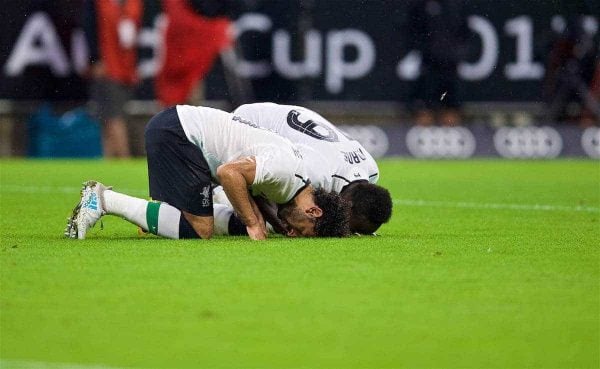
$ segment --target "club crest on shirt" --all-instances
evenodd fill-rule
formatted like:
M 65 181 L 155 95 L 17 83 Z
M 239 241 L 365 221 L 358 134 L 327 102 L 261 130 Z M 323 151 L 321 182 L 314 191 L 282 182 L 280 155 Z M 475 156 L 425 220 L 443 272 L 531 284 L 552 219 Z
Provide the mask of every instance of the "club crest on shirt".
M 201 194 L 203 198 L 202 201 L 202 206 L 205 207 L 209 207 L 211 204 L 211 188 L 209 184 L 202 189 Z

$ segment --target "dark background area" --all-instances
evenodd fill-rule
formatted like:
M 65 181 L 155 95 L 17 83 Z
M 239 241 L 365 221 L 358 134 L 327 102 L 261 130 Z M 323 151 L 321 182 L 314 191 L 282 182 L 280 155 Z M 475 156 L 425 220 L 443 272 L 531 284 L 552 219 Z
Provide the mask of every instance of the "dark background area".
M 260 0 L 248 11 L 266 16 L 273 23 L 268 32 L 246 32 L 238 39 L 238 49 L 246 60 L 273 62 L 273 32 L 281 30 L 288 32 L 292 43 L 292 61 L 303 61 L 303 34 L 308 29 L 315 29 L 321 36 L 321 71 L 317 76 L 297 79 L 285 78 L 274 69 L 268 76 L 250 79 L 256 100 L 289 101 L 328 100 L 357 100 L 406 101 L 412 82 L 400 78 L 396 73 L 397 64 L 408 54 L 411 35 L 406 32 L 408 1 L 356 1 L 344 0 L 322 1 L 288 1 Z M 544 65 L 552 40 L 557 36 L 556 24 L 560 24 L 557 15 L 566 22 L 570 17 L 580 14 L 588 15 L 597 30 L 600 19 L 596 3 L 584 0 L 554 1 L 509 1 L 476 0 L 464 2 L 465 17 L 479 16 L 490 22 L 498 41 L 496 66 L 490 75 L 475 81 L 460 79 L 458 93 L 461 101 L 491 101 L 524 102 L 541 100 L 543 77 L 513 81 L 506 76 L 505 66 L 516 60 L 517 36 L 506 32 L 506 23 L 518 17 L 527 17 L 533 26 L 532 42 L 533 62 Z M 71 64 L 73 55 L 72 34 L 79 26 L 79 0 L 22 0 L 5 2 L 1 9 L 0 40 L 0 99 L 42 99 L 47 100 L 82 99 L 86 97 L 85 81 L 72 68 L 67 76 L 58 76 L 46 65 L 30 65 L 17 76 L 7 76 L 6 65 L 30 16 L 42 12 L 49 17 L 61 42 L 62 47 Z M 344 79 L 341 91 L 334 93 L 326 89 L 328 34 L 345 29 L 359 30 L 369 36 L 374 46 L 376 55 L 374 65 L 364 76 L 354 80 Z M 206 99 L 228 100 L 229 96 L 221 64 L 206 79 Z M 471 30 L 465 50 L 464 62 L 475 62 L 481 55 L 481 38 Z M 148 1 L 145 7 L 144 28 L 152 27 L 160 9 L 159 1 Z M 153 85 L 150 78 L 146 78 L 138 89 L 137 98 L 153 99 Z M 357 51 L 351 46 L 344 49 L 344 60 L 353 61 Z M 141 59 L 153 57 L 153 50 L 146 47 L 140 47 Z M 600 42 L 596 30 L 595 43 Z

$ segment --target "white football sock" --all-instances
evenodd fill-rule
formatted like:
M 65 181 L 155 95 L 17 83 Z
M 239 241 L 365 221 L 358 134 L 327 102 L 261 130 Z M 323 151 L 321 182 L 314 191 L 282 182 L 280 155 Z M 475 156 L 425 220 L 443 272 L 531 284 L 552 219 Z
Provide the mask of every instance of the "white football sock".
M 179 239 L 179 231 L 180 219 L 183 215 L 180 210 L 172 206 L 167 203 L 160 203 L 158 218 L 158 225 L 157 234 L 160 236 L 172 239 Z
M 148 230 L 146 218 L 146 210 L 148 202 L 147 200 L 142 199 L 116 192 L 112 190 L 106 190 L 103 194 L 105 211 L 109 214 L 116 215 L 121 217 L 143 228 L 144 230 Z
M 213 203 L 214 213 L 214 235 L 229 235 L 229 223 L 230 219 L 234 212 L 232 207 L 221 204 Z M 266 226 L 268 233 L 275 233 L 273 227 L 267 221 Z
M 119 216 L 139 226 L 143 229 L 152 233 L 168 238 L 175 239 L 179 239 L 179 225 L 181 213 L 178 209 L 166 203 L 160 203 L 152 202 L 120 193 L 110 190 L 106 190 L 103 194 L 105 211 L 110 214 Z M 148 222 L 152 223 L 149 226 Z
M 222 186 L 218 186 L 214 188 L 213 189 L 213 203 L 216 204 L 220 204 L 229 206 L 231 208 L 233 207 L 226 194 Z
M 231 207 L 221 204 L 214 203 L 213 206 L 214 214 L 213 212 L 214 220 L 214 226 L 213 235 L 229 235 L 229 222 L 230 218 L 233 213 L 233 209 Z

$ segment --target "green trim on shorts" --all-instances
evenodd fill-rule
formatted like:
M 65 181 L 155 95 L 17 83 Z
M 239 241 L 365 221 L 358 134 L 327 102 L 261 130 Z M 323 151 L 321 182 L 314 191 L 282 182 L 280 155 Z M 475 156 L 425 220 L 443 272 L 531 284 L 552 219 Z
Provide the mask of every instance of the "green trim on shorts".
M 158 235 L 158 218 L 159 214 L 160 202 L 154 202 L 152 201 L 148 203 L 146 211 L 146 219 L 148 227 L 148 231 L 153 234 Z

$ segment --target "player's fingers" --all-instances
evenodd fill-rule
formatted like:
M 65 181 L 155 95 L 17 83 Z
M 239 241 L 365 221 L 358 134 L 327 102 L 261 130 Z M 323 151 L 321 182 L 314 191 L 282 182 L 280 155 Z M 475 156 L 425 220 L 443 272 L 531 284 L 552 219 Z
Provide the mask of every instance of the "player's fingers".
M 266 235 L 262 230 L 260 227 L 247 227 L 246 226 L 249 237 L 253 240 L 262 240 L 266 239 Z

